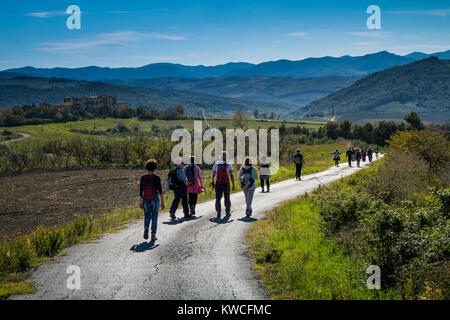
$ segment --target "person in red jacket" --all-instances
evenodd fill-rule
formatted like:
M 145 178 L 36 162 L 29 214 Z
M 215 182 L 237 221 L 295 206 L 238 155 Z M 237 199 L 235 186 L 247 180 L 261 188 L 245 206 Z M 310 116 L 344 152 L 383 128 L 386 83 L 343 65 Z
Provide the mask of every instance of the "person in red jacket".
M 158 215 L 159 208 L 164 209 L 165 207 L 161 183 L 161 178 L 154 173 L 158 166 L 157 161 L 153 159 L 147 161 L 145 166 L 148 172 L 148 173 L 142 176 L 140 180 L 140 208 L 144 210 L 144 239 L 147 240 L 149 236 L 149 227 L 151 221 L 151 241 L 153 242 L 157 240 L 156 236 Z

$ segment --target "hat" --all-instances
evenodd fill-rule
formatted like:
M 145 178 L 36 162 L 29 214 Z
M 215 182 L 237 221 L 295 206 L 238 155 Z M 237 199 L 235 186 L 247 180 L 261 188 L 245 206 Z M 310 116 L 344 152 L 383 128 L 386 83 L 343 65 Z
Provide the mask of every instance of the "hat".
M 181 158 L 178 158 L 173 162 L 177 165 L 183 164 L 183 160 Z

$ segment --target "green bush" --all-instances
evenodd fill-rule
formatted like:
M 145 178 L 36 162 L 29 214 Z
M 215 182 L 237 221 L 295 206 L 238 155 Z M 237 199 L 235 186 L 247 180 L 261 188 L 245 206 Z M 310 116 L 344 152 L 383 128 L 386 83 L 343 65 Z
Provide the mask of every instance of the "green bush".
M 63 241 L 64 237 L 62 231 L 58 229 L 50 229 L 43 227 L 39 227 L 30 235 L 31 241 L 35 248 L 35 251 L 38 257 L 51 257 L 58 253 L 62 246 Z

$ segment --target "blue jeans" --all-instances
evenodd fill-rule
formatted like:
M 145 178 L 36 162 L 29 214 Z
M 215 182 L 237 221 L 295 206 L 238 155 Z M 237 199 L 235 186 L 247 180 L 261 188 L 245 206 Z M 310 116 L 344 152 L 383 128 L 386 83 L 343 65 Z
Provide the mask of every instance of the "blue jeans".
M 143 203 L 145 219 L 144 220 L 144 226 L 145 230 L 149 230 L 150 221 L 152 222 L 151 231 L 153 236 L 154 235 L 155 235 L 157 230 L 157 226 L 158 214 L 160 203 L 159 198 L 157 198 L 153 200 L 144 200 Z

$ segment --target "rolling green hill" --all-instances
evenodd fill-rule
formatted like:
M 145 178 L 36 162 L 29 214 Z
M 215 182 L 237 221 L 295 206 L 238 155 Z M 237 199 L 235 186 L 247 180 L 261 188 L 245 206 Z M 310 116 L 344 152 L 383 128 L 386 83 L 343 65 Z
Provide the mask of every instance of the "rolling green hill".
M 119 80 L 105 81 L 108 83 L 119 85 L 135 86 L 151 88 L 164 88 L 189 91 L 196 93 L 253 101 L 276 103 L 288 106 L 304 106 L 316 99 L 321 98 L 336 90 L 349 86 L 360 78 L 354 77 L 328 76 L 327 77 L 313 78 L 277 77 L 234 77 L 193 79 L 177 78 L 170 78 L 123 80 Z
M 125 101 L 132 107 L 137 107 L 141 105 L 153 107 L 158 110 L 164 110 L 174 106 L 178 103 L 183 104 L 187 113 L 193 115 L 201 115 L 203 109 L 210 116 L 226 116 L 231 114 L 238 106 L 250 111 L 256 108 L 268 112 L 274 111 L 281 114 L 293 111 L 272 103 L 254 102 L 222 97 L 217 97 L 209 95 L 172 89 L 155 89 L 140 87 L 121 86 L 104 83 L 51 78 L 36 78 L 23 76 L 10 79 L 0 80 L 0 109 L 7 106 L 39 104 L 43 103 L 52 104 L 63 101 L 64 97 L 74 97 L 98 94 L 116 96 L 118 100 Z
M 349 87 L 337 91 L 324 98 L 315 101 L 295 113 L 295 116 L 302 116 L 308 118 L 329 118 L 333 117 L 354 119 L 359 117 L 368 118 L 394 118 L 412 111 L 418 112 L 431 120 L 434 119 L 444 121 L 449 119 L 450 115 L 450 60 L 439 60 L 436 56 L 406 65 L 392 68 L 372 74 L 359 80 Z

